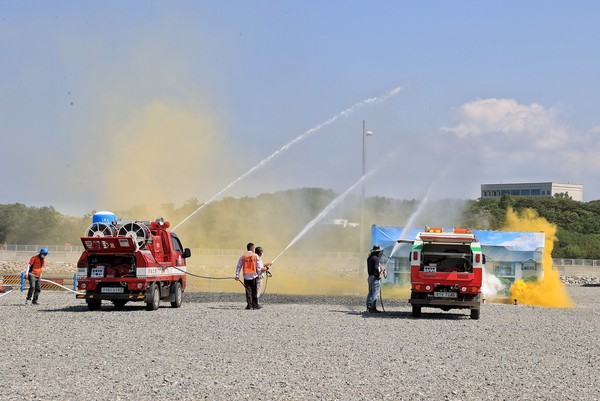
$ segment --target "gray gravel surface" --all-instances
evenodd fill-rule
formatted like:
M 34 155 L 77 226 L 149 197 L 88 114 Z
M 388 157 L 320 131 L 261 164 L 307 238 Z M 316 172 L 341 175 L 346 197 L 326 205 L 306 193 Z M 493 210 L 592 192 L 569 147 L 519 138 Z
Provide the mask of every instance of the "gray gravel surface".
M 89 399 L 100 400 L 202 399 L 217 400 L 374 400 L 600 400 L 600 286 L 569 286 L 568 290 L 578 305 L 572 309 L 556 309 L 504 304 L 483 304 L 480 320 L 469 320 L 466 311 L 441 312 L 435 309 L 423 309 L 423 318 L 413 319 L 406 301 L 385 302 L 386 314 L 365 314 L 363 298 L 278 296 L 267 294 L 262 297 L 263 309 L 246 311 L 243 294 L 222 294 L 186 293 L 181 309 L 173 309 L 165 303 L 155 312 L 145 311 L 142 304 L 133 303 L 118 311 L 108 303 L 98 312 L 88 312 L 84 303 L 69 293 L 44 291 L 40 298 L 41 306 L 24 305 L 24 295 L 16 292 L 0 298 L 0 313 L 2 317 L 0 400 L 38 399 L 47 400 Z

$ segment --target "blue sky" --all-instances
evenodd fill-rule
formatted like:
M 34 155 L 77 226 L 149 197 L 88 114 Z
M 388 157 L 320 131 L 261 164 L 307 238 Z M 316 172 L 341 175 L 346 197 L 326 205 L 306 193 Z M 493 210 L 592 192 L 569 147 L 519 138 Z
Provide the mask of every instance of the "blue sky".
M 263 192 L 305 187 L 326 187 L 342 193 L 360 178 L 362 166 L 362 120 L 375 135 L 366 138 L 366 166 L 373 174 L 366 183 L 366 194 L 406 199 L 441 198 L 476 199 L 482 183 L 555 181 L 584 184 L 584 201 L 600 199 L 600 78 L 600 52 L 598 48 L 600 3 L 591 1 L 418 1 L 276 1 L 68 2 L 0 1 L 0 112 L 1 130 L 0 167 L 3 173 L 0 203 L 18 202 L 36 206 L 51 205 L 66 214 L 82 214 L 93 210 L 122 209 L 148 200 L 179 205 L 192 196 L 203 202 L 284 145 L 365 99 L 383 96 L 394 88 L 403 88 L 396 96 L 352 110 L 298 142 L 227 191 L 223 196 L 253 196 Z

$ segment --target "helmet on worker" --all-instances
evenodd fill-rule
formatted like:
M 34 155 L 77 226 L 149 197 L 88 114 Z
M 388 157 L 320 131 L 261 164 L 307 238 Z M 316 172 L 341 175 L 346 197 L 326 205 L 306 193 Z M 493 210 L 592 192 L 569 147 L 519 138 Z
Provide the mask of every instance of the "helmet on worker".
M 44 256 L 48 254 L 49 253 L 47 248 L 43 247 L 45 248 L 41 248 L 39 252 L 41 254 L 39 255 L 44 255 Z

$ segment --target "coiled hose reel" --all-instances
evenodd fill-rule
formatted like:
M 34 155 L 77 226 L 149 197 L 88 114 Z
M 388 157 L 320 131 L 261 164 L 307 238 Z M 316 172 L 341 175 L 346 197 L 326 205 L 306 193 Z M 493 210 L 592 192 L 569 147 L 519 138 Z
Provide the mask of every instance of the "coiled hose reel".
M 102 222 L 97 222 L 90 225 L 85 232 L 85 236 L 90 237 L 97 237 L 114 236 L 116 233 L 116 227 L 111 224 L 101 223 Z
M 92 223 L 87 229 L 85 233 L 85 237 L 105 237 L 118 235 L 131 237 L 137 249 L 143 248 L 150 238 L 150 231 L 146 224 L 137 221 L 135 222 L 126 222 L 121 225 L 108 224 L 100 222 Z
M 131 237 L 137 249 L 141 248 L 145 245 L 148 240 L 150 236 L 150 232 L 148 228 L 144 223 L 138 222 L 126 222 L 120 227 L 118 231 L 118 235 Z

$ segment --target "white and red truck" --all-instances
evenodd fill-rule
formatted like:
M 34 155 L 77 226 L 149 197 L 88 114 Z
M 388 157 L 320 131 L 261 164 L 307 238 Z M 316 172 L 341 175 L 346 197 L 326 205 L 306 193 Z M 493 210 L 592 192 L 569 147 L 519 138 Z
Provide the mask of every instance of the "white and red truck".
M 176 234 L 167 230 L 170 225 L 161 219 L 150 222 L 135 221 L 122 223 L 117 223 L 116 219 L 101 221 L 94 221 L 81 240 L 85 250 L 80 257 L 77 266 L 77 287 L 82 293 L 75 295 L 79 299 L 85 299 L 89 310 L 99 310 L 103 300 L 110 301 L 117 307 L 122 307 L 128 302 L 136 301 L 145 303 L 147 310 L 157 310 L 161 301 L 169 301 L 173 308 L 181 307 L 183 294 L 186 287 L 186 259 L 192 255 L 189 248 L 184 248 Z
M 480 319 L 482 275 L 485 262 L 485 257 L 482 252 L 480 243 L 471 230 L 460 228 L 446 231 L 442 228 L 432 228 L 426 227 L 425 231 L 419 233 L 414 241 L 410 255 L 411 283 L 411 296 L 409 301 L 412 306 L 412 317 L 420 317 L 422 307 L 428 307 L 439 308 L 445 311 L 452 309 L 470 309 L 470 319 Z

